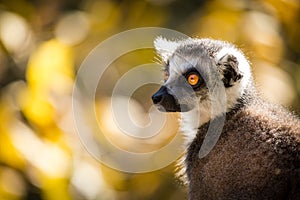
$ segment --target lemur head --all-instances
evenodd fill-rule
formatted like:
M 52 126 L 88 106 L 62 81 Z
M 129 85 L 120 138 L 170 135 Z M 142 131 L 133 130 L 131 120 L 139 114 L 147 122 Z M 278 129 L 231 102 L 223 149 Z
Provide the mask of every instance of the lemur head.
M 164 84 L 151 98 L 160 111 L 175 112 L 186 112 L 194 109 L 199 105 L 200 112 L 210 107 L 212 101 L 217 101 L 225 98 L 225 111 L 229 111 L 237 103 L 237 99 L 242 95 L 247 85 L 251 78 L 250 66 L 247 60 L 240 50 L 239 50 L 232 45 L 226 42 L 208 39 L 189 39 L 181 41 L 169 41 L 159 36 L 154 42 L 154 46 L 159 55 L 165 63 L 164 76 Z M 213 99 L 211 94 L 216 88 L 223 89 L 223 96 L 218 96 Z

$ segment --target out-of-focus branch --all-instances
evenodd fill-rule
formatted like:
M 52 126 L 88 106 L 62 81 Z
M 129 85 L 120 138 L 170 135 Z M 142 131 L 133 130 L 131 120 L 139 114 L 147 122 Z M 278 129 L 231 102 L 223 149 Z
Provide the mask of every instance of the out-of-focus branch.
M 21 69 L 14 60 L 12 56 L 8 50 L 3 43 L 1 39 L 0 40 L 0 48 L 5 57 L 7 61 L 7 67 L 5 70 L 5 75 L 0 78 L 0 90 L 7 85 L 12 82 L 18 80 L 24 80 L 25 82 L 25 76 L 24 72 L 19 69 Z

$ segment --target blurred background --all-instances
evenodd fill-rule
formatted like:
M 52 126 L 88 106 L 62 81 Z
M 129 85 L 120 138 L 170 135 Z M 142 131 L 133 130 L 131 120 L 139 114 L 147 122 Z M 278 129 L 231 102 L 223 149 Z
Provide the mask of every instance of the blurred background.
M 0 200 L 37 199 L 53 200 L 76 199 L 92 200 L 131 199 L 185 199 L 186 190 L 174 176 L 175 163 L 160 170 L 143 174 L 133 174 L 119 172 L 99 163 L 86 152 L 76 133 L 72 116 L 72 89 L 77 70 L 85 57 L 97 44 L 109 37 L 122 31 L 134 28 L 148 26 L 162 27 L 176 30 L 193 37 L 208 37 L 233 42 L 244 51 L 251 61 L 256 81 L 266 97 L 271 101 L 282 104 L 299 115 L 300 107 L 300 2 L 295 0 L 117 0 L 0 0 L 0 196 Z M 118 79 L 127 71 L 137 65 L 154 61 L 155 51 L 149 49 L 128 54 L 119 59 L 106 70 L 106 76 L 98 82 L 102 87 L 97 92 L 97 97 L 95 102 L 99 124 L 107 137 L 116 142 L 121 148 L 135 152 L 146 152 L 161 148 L 173 138 L 178 128 L 177 115 L 168 115 L 166 127 L 162 129 L 160 134 L 148 141 L 138 141 L 122 134 L 113 123 L 109 107 L 111 91 Z M 137 114 L 139 110 L 146 112 L 151 105 L 150 97 L 159 85 L 148 85 L 141 88 L 134 93 L 131 107 Z M 144 118 L 137 116 L 135 120 L 140 120 Z

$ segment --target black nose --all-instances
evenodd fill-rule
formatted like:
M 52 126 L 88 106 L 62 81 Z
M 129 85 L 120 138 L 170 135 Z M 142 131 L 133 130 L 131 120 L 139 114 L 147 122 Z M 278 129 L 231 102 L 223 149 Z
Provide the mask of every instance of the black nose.
M 155 94 L 152 96 L 152 100 L 154 104 L 158 104 L 162 99 L 162 95 L 159 95 Z
M 165 96 L 167 93 L 167 88 L 164 86 L 163 86 L 152 96 L 152 100 L 154 104 L 157 104 L 161 102 L 164 94 Z

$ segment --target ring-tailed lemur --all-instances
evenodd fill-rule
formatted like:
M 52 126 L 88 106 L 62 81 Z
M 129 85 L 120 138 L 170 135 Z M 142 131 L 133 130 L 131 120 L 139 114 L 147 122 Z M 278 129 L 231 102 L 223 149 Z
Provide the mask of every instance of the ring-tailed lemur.
M 181 112 L 182 118 L 182 129 L 187 139 L 186 143 L 187 147 L 184 163 L 189 189 L 189 199 L 193 200 L 202 199 L 208 200 L 225 199 L 300 199 L 300 120 L 280 106 L 271 104 L 262 99 L 254 86 L 249 63 L 241 51 L 232 45 L 226 42 L 208 39 L 189 39 L 182 41 L 169 41 L 160 37 L 154 41 L 155 48 L 165 63 L 165 84 L 152 96 L 152 100 L 159 110 L 170 112 Z M 199 158 L 199 151 L 211 121 L 225 114 L 226 118 L 219 139 L 213 149 L 203 158 Z M 224 94 L 212 96 L 209 87 L 220 87 L 219 80 L 221 80 Z M 225 99 L 224 109 L 217 106 L 212 113 L 212 102 L 220 102 Z M 199 122 L 195 124 L 195 110 L 198 110 Z

